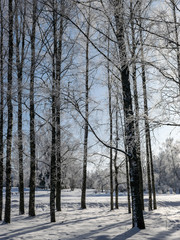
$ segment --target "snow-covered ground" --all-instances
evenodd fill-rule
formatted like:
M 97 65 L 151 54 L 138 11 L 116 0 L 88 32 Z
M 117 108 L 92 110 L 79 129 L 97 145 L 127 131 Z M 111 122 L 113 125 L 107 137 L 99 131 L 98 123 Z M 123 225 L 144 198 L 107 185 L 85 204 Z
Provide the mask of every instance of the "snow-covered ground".
M 64 190 L 62 196 L 62 212 L 56 212 L 56 223 L 50 223 L 49 206 L 49 191 L 36 191 L 36 217 L 28 217 L 28 191 L 25 196 L 26 202 L 26 214 L 22 216 L 18 216 L 18 207 L 19 197 L 17 193 L 13 191 L 12 198 L 12 224 L 0 224 L 0 239 L 20 240 L 21 239 L 44 240 L 58 239 L 65 240 L 83 240 L 87 239 L 96 240 L 120 240 L 129 239 L 133 240 L 158 239 L 168 240 L 173 239 L 180 240 L 180 195 L 158 195 L 157 197 L 158 209 L 149 213 L 147 210 L 147 198 L 145 198 L 146 209 L 144 215 L 145 218 L 146 230 L 131 229 L 131 215 L 127 213 L 127 200 L 126 196 L 119 196 L 119 210 L 109 211 L 109 198 L 108 194 L 95 193 L 94 190 L 88 190 L 87 195 L 87 210 L 80 210 L 80 190 L 71 191 L 69 190 Z

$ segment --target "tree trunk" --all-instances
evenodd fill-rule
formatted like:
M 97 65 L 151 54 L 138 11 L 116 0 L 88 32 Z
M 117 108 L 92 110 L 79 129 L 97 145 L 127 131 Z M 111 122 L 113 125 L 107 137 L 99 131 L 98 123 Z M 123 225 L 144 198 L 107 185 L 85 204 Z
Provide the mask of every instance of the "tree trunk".
M 35 114 L 34 107 L 35 109 L 34 102 L 34 84 L 35 64 L 35 42 L 36 28 L 37 16 L 36 11 L 37 13 L 37 0 L 33 0 L 33 8 L 32 23 L 31 42 L 31 60 L 30 79 L 30 127 L 30 185 L 29 204 L 29 216 L 35 216 L 35 186 L 36 180 L 35 176 L 36 162 L 35 157 L 36 159 L 35 146 Z
M 57 52 L 57 59 L 56 66 L 57 64 L 56 71 L 56 87 L 57 91 L 56 98 L 56 115 L 57 139 L 57 143 L 56 141 L 57 146 L 56 150 L 57 150 L 57 178 L 56 197 L 56 207 L 57 211 L 61 211 L 61 160 L 62 162 L 61 155 L 61 120 L 60 122 L 61 116 L 60 112 L 61 104 L 61 71 L 62 51 L 62 47 L 63 27 L 63 17 L 60 17 L 60 25 L 59 40 Z M 64 2 L 65 1 L 61 0 L 61 7 L 60 11 L 63 12 L 64 10 Z
M 5 213 L 4 222 L 6 223 L 10 223 L 11 219 L 11 160 L 12 142 L 12 138 L 13 118 L 13 114 L 12 95 L 12 81 L 13 65 L 12 67 L 13 61 L 13 1 L 9 0 L 9 35 L 8 52 L 9 50 L 8 57 L 8 83 L 7 96 L 8 116 L 7 135 L 7 145 L 6 164 L 6 194 L 5 209 Z
M 0 27 L 1 31 L 0 40 L 0 90 L 1 94 L 0 105 L 0 221 L 2 221 L 3 200 L 3 150 L 4 146 L 3 141 L 3 129 L 4 123 L 3 125 L 4 119 L 3 115 L 4 101 L 4 88 L 3 69 L 3 60 L 4 62 L 3 55 L 3 41 L 4 35 L 3 37 L 4 32 L 3 21 L 3 10 L 2 1 L 0 1 Z
M 157 209 L 156 194 L 155 183 L 154 176 L 154 172 L 153 159 L 152 152 L 151 143 L 151 139 L 149 125 L 148 128 L 149 131 L 148 132 L 149 145 L 150 159 L 151 171 L 152 185 L 153 201 L 153 208 L 156 209 Z
M 25 36 L 25 24 L 26 6 L 26 2 L 25 0 L 24 5 L 23 22 L 22 33 L 19 32 L 19 28 L 18 17 L 19 10 L 18 5 L 19 7 L 19 2 L 20 1 L 16 0 L 15 5 L 16 11 L 15 20 L 16 40 L 16 63 L 18 79 L 18 143 L 19 163 L 19 193 L 20 198 L 19 203 L 20 201 L 19 208 L 19 212 L 20 214 L 24 214 L 24 185 L 23 166 L 23 150 L 22 131 L 22 77 L 24 58 Z M 21 54 L 20 53 L 19 44 L 20 46 L 20 38 L 22 34 L 22 37 Z M 20 60 L 20 55 L 21 55 L 21 59 Z
M 57 169 L 56 162 L 56 87 L 56 68 L 57 48 L 57 34 L 56 36 L 57 30 L 57 21 L 56 6 L 57 8 L 56 0 L 53 0 L 53 32 L 54 44 L 54 48 L 52 68 L 52 132 L 51 159 L 51 169 L 50 188 L 50 212 L 51 222 L 56 222 L 55 213 L 56 206 L 55 202 L 56 196 L 56 186 L 57 180 L 56 173 Z
M 56 175 L 56 146 L 55 148 L 56 142 L 56 137 L 55 120 L 55 83 L 54 81 L 52 88 L 52 138 L 51 155 L 51 170 L 50 187 L 50 210 L 51 222 L 56 222 L 55 213 L 55 207 L 56 189 L 56 180 L 57 182 Z
M 132 223 L 133 227 L 137 227 L 140 229 L 144 229 L 145 227 L 143 214 L 141 197 L 140 192 L 140 182 L 138 162 L 139 162 L 135 141 L 134 116 L 132 105 L 132 101 L 130 85 L 129 74 L 129 69 L 127 64 L 127 60 L 125 44 L 124 37 L 123 13 L 123 4 L 121 0 L 115 0 L 115 13 L 116 31 L 116 35 L 118 43 L 120 57 L 121 63 L 121 78 L 122 82 L 123 100 L 124 107 L 125 123 L 125 136 L 128 154 L 129 155 L 130 173 L 131 192 L 132 196 Z
M 130 191 L 130 186 L 129 173 L 129 169 L 128 156 L 125 157 L 126 159 L 125 158 L 126 162 L 126 176 L 127 190 L 128 205 L 128 213 L 131 213 L 131 207 L 130 194 L 131 196 Z
M 56 222 L 55 214 L 55 210 L 56 204 L 55 206 L 56 190 L 56 181 L 57 183 L 56 174 L 56 146 L 55 148 L 56 142 L 56 137 L 55 120 L 55 83 L 54 81 L 52 88 L 52 138 L 51 155 L 51 170 L 50 187 L 50 210 L 51 222 Z
M 147 169 L 147 173 L 148 187 L 149 201 L 149 205 L 148 206 L 150 212 L 152 209 L 152 193 L 151 178 L 151 174 L 150 163 L 149 148 L 149 141 L 148 136 L 147 123 L 145 123 L 145 127 L 146 143 L 146 153 Z
M 118 199 L 118 192 L 119 194 L 118 187 L 119 186 L 118 179 L 118 173 L 117 158 L 117 150 L 116 151 L 115 152 L 114 162 L 115 176 L 115 208 L 117 209 L 119 208 Z M 116 123 L 116 149 L 117 149 L 119 148 L 118 147 L 119 134 L 118 127 L 119 129 L 118 122 L 118 107 L 119 103 L 118 102 L 118 97 L 116 93 L 116 121 L 115 119 Z
M 134 16 L 133 9 L 132 0 L 131 0 L 130 4 L 131 20 L 131 25 L 132 43 L 132 48 L 131 52 L 132 60 L 132 71 L 133 89 L 134 96 L 135 114 L 135 132 L 136 140 L 135 138 L 137 148 L 138 162 L 139 173 L 140 181 L 140 190 L 142 205 L 143 210 L 144 210 L 144 206 L 143 187 L 143 180 L 142 176 L 141 157 L 141 143 L 140 139 L 139 122 L 139 110 L 138 93 L 137 89 L 136 70 L 136 46 L 135 32 L 134 23 Z
M 110 133 L 109 131 L 110 137 L 110 147 L 112 147 L 112 142 L 113 132 L 112 115 L 112 104 L 111 93 L 112 95 L 111 88 L 112 88 L 110 78 L 110 71 L 109 60 L 108 62 L 108 87 L 109 103 L 109 122 L 110 126 L 109 124 L 110 130 L 109 128 Z M 114 209 L 113 198 L 113 159 L 112 148 L 110 148 L 110 157 L 109 155 L 110 159 L 110 209 L 112 210 Z M 109 54 L 109 39 L 108 41 L 108 56 Z
M 89 40 L 88 40 L 90 32 L 90 23 L 89 25 L 90 19 L 90 5 L 89 8 L 89 13 L 87 26 L 87 30 L 86 35 L 87 33 L 86 46 L 86 69 L 85 88 L 85 95 L 86 93 L 85 100 L 85 118 L 84 137 L 84 148 L 83 167 L 83 172 L 82 185 L 81 204 L 81 208 L 84 209 L 86 208 L 86 190 L 87 172 L 87 164 L 88 146 L 88 133 L 89 129 L 88 126 L 89 108 Z

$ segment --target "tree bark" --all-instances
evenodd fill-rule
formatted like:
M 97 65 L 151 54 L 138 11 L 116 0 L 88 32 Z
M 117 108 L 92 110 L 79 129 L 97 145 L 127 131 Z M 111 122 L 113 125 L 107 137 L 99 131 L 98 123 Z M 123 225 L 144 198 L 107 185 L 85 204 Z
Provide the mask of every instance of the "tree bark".
M 35 216 L 35 188 L 36 180 L 35 176 L 36 168 L 36 157 L 35 146 L 36 148 L 35 141 L 35 112 L 34 107 L 35 109 L 34 102 L 34 85 L 35 65 L 35 40 L 36 34 L 37 10 L 37 0 L 33 0 L 33 8 L 32 23 L 31 42 L 31 60 L 30 79 L 30 97 L 29 95 L 30 101 L 30 186 L 29 205 L 29 216 Z
M 109 60 L 108 63 L 108 88 L 109 104 L 109 125 L 110 147 L 112 147 L 113 135 L 113 131 L 112 114 L 112 104 L 111 93 L 112 95 L 111 89 L 112 89 L 110 77 L 110 71 Z M 112 210 L 114 209 L 113 198 L 113 155 L 112 148 L 110 148 L 109 156 L 110 158 L 110 209 Z M 107 54 L 109 57 L 109 39 L 108 42 L 108 54 Z
M 81 208 L 84 209 L 86 208 L 86 191 L 87 173 L 87 164 L 88 146 L 88 133 L 89 129 L 88 125 L 89 111 L 89 40 L 88 40 L 90 32 L 90 4 L 89 6 L 89 13 L 87 25 L 87 30 L 86 35 L 87 33 L 86 46 L 86 67 L 85 86 L 85 95 L 86 93 L 85 100 L 85 118 L 84 137 L 84 147 L 83 166 L 83 172 L 82 185 L 81 204 Z
M 117 149 L 115 152 L 114 162 L 115 176 L 115 208 L 117 209 L 119 208 L 118 199 L 118 195 L 119 191 L 118 189 L 119 185 L 118 180 L 118 173 L 117 158 Z M 116 148 L 118 148 L 119 134 L 119 130 L 118 132 L 119 127 L 118 122 L 118 104 L 119 106 L 118 97 L 116 93 L 116 118 L 115 120 L 116 124 L 115 122 L 116 132 Z
M 151 171 L 152 185 L 153 201 L 153 208 L 156 209 L 157 209 L 156 194 L 155 184 L 154 173 L 154 167 L 153 160 L 152 151 L 151 142 L 150 129 L 148 125 L 148 133 L 149 145 L 150 159 Z
M 57 153 L 57 178 L 56 197 L 56 207 L 57 211 L 61 211 L 61 163 L 62 159 L 61 154 L 61 109 L 60 111 L 61 105 L 61 69 L 62 55 L 63 27 L 63 18 L 61 15 L 60 20 L 60 25 L 59 40 L 57 52 L 57 59 L 56 66 L 57 64 L 56 73 L 56 87 L 57 91 L 56 98 L 56 122 L 57 132 L 56 130 L 57 138 L 57 149 L 56 147 Z M 64 10 L 64 2 L 65 1 L 61 0 L 60 9 L 61 12 L 65 11 Z
M 133 227 L 137 227 L 140 229 L 144 229 L 145 227 L 143 214 L 141 197 L 140 192 L 140 187 L 139 189 L 140 183 L 139 172 L 138 161 L 139 161 L 136 147 L 135 142 L 134 115 L 132 105 L 132 101 L 130 85 L 129 74 L 129 69 L 127 64 L 127 60 L 125 44 L 124 36 L 123 13 L 123 4 L 121 0 L 114 1 L 115 5 L 115 13 L 114 11 L 116 26 L 116 35 L 118 44 L 121 63 L 121 76 L 123 96 L 124 111 L 125 119 L 125 136 L 128 154 L 129 154 L 130 174 L 130 179 L 132 199 L 132 223 Z
M 56 78 L 56 68 L 57 48 L 57 15 L 56 11 L 57 7 L 56 0 L 53 0 L 53 31 L 54 45 L 54 49 L 52 63 L 52 134 L 51 153 L 51 169 L 50 188 L 50 212 L 51 222 L 56 222 L 55 214 L 56 204 L 55 202 L 56 198 L 56 191 L 57 177 L 56 173 L 57 169 L 56 158 L 56 83 L 57 85 Z
M 24 185 L 23 166 L 23 148 L 22 129 L 22 81 L 23 73 L 22 75 L 23 69 L 24 58 L 25 38 L 25 26 L 26 6 L 26 1 L 24 1 L 24 5 L 23 20 L 22 33 L 18 32 L 20 27 L 18 21 L 18 15 L 19 7 L 18 9 L 19 4 L 20 4 L 18 0 L 16 0 L 15 5 L 16 10 L 15 19 L 16 42 L 16 63 L 18 79 L 18 143 L 19 163 L 19 197 L 20 195 L 19 203 L 20 201 L 19 208 L 19 212 L 20 214 L 24 214 Z M 20 38 L 22 35 L 21 53 L 20 52 Z M 20 56 L 20 54 L 21 55 L 21 59 Z
M 9 29 L 8 54 L 8 83 L 7 96 L 8 116 L 7 135 L 7 144 L 6 163 L 6 190 L 5 209 L 5 213 L 4 222 L 6 223 L 10 223 L 11 221 L 11 160 L 12 142 L 12 138 L 13 118 L 13 114 L 12 95 L 12 86 L 13 60 L 13 1 L 9 0 L 9 6 L 8 10 L 9 18 L 9 24 L 8 29 Z
M 132 44 L 132 49 L 131 53 L 132 59 L 132 71 L 133 89 L 134 96 L 135 114 L 135 132 L 136 140 L 135 138 L 137 148 L 138 162 L 139 173 L 140 181 L 140 190 L 142 205 L 143 210 L 144 210 L 144 206 L 143 187 L 143 180 L 142 176 L 141 157 L 141 143 L 140 139 L 139 120 L 139 110 L 138 93 L 137 88 L 136 69 L 136 41 L 135 37 L 134 18 L 134 14 L 133 9 L 132 0 L 131 0 L 130 5 L 130 9 L 131 19 L 130 23 L 131 23 Z
M 0 90 L 1 94 L 0 105 L 0 221 L 2 221 L 3 200 L 3 155 L 4 144 L 3 141 L 3 129 L 4 123 L 3 125 L 4 119 L 3 115 L 4 101 L 4 88 L 3 69 L 4 62 L 3 51 L 3 41 L 4 35 L 3 16 L 3 10 L 2 1 L 0 1 L 0 27 L 1 31 L 0 40 Z
M 128 213 L 131 213 L 131 205 L 130 196 L 131 198 L 130 190 L 130 186 L 129 173 L 129 169 L 128 156 L 125 156 L 126 166 L 126 176 L 127 190 L 128 205 Z

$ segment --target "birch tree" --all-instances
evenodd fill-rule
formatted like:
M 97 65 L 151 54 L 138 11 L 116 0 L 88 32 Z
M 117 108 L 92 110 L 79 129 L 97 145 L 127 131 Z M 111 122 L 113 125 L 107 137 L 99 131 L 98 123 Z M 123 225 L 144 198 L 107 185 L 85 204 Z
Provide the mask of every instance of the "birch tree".
M 86 34 L 87 35 L 86 42 L 86 49 L 85 47 L 86 55 L 86 60 L 85 79 L 85 120 L 84 125 L 85 123 L 84 130 L 84 143 L 83 162 L 83 172 L 82 185 L 81 204 L 81 208 L 84 209 L 86 208 L 86 191 L 87 173 L 87 169 L 88 151 L 88 136 L 89 128 L 88 124 L 89 114 L 89 92 L 90 88 L 89 83 L 89 46 L 90 28 L 90 20 L 91 22 L 90 13 L 90 4 L 89 2 L 88 15 L 87 25 Z
M 55 205 L 56 191 L 57 173 L 56 150 L 56 88 L 55 90 L 56 84 L 56 67 L 57 47 L 57 35 L 56 37 L 57 31 L 57 15 L 56 11 L 57 7 L 57 3 L 56 0 L 53 0 L 52 2 L 53 20 L 52 18 L 53 34 L 53 44 L 54 50 L 53 48 L 52 68 L 52 103 L 51 107 L 52 115 L 52 133 L 51 152 L 51 165 L 50 184 L 50 208 L 51 222 L 55 222 L 56 221 L 55 216 L 55 209 L 56 203 Z
M 0 2 L 0 91 L 1 95 L 0 104 L 0 221 L 2 221 L 3 200 L 3 156 L 4 158 L 3 152 L 4 146 L 3 142 L 4 124 L 4 116 L 3 118 L 4 110 L 4 81 L 3 70 L 4 62 L 3 47 L 4 29 L 3 23 L 4 25 L 3 16 L 3 4 L 1 0 Z
M 30 91 L 29 95 L 30 101 L 30 185 L 29 204 L 29 215 L 31 216 L 35 216 L 35 184 L 36 178 L 35 180 L 36 162 L 36 154 L 35 150 L 36 146 L 35 141 L 35 113 L 34 94 L 34 87 L 35 73 L 36 63 L 35 54 L 35 50 L 36 46 L 35 45 L 36 33 L 37 13 L 37 0 L 33 0 L 32 9 L 32 20 L 31 39 L 31 59 L 30 78 Z
M 124 109 L 125 121 L 125 134 L 127 149 L 129 157 L 130 171 L 130 181 L 131 185 L 132 203 L 133 225 L 133 227 L 137 227 L 141 229 L 145 228 L 142 206 L 140 190 L 139 186 L 140 186 L 139 170 L 138 163 L 139 159 L 138 158 L 137 150 L 135 145 L 134 112 L 133 114 L 132 101 L 130 84 L 129 73 L 129 68 L 127 62 L 127 55 L 125 45 L 124 35 L 125 31 L 124 32 L 123 17 L 123 1 L 119 0 L 113 1 L 114 10 L 114 14 L 116 26 L 116 34 L 119 50 L 121 66 L 121 73 L 120 71 L 121 76 L 123 96 Z
M 57 178 L 56 197 L 56 207 L 57 211 L 61 211 L 61 170 L 62 157 L 61 138 L 61 91 L 61 79 L 62 73 L 61 75 L 62 67 L 62 50 L 64 27 L 64 20 L 61 14 L 60 18 L 59 35 L 58 37 L 57 35 L 58 44 L 57 48 L 56 71 L 56 128 L 57 126 L 56 135 L 57 135 L 56 140 L 57 138 L 56 145 L 57 145 L 56 148 L 57 154 L 56 152 L 57 162 Z M 60 11 L 62 14 L 65 10 L 65 4 L 64 0 L 61 0 L 60 3 Z
M 136 37 L 135 22 L 135 13 L 137 10 L 137 6 L 136 8 L 137 0 L 133 5 L 133 1 L 130 1 L 130 18 L 131 38 L 131 57 L 132 65 L 131 63 L 133 86 L 134 103 L 135 109 L 135 128 L 136 142 L 138 158 L 138 163 L 140 182 L 140 190 L 142 205 L 143 210 L 144 208 L 143 189 L 142 166 L 141 168 L 141 145 L 140 136 L 139 117 L 139 102 L 138 98 L 137 81 L 136 70 L 137 72 L 136 59 L 136 54 L 137 46 L 136 41 L 137 43 Z
M 13 120 L 13 113 L 12 96 L 12 92 L 13 64 L 13 20 L 14 16 L 13 11 L 13 0 L 9 0 L 8 5 L 8 15 L 9 19 L 8 24 L 8 32 L 9 36 L 8 45 L 8 75 L 7 96 L 8 116 L 7 134 L 6 161 L 6 188 L 5 207 L 5 211 L 4 222 L 6 223 L 10 223 L 11 221 L 11 161 L 12 141 Z
M 19 212 L 20 214 L 24 214 L 24 191 L 23 160 L 23 148 L 22 127 L 22 89 L 23 68 L 25 56 L 25 34 L 26 14 L 26 2 L 25 0 L 23 5 L 22 7 L 22 2 L 18 0 L 16 0 L 15 3 L 16 12 L 15 15 L 15 22 L 16 42 L 16 63 L 18 83 L 18 135 L 18 142 L 19 162 L 19 193 L 20 199 Z M 20 17 L 20 14 L 22 8 L 22 16 Z M 19 18 L 23 20 L 19 22 Z M 21 31 L 22 28 L 22 33 Z M 21 47 L 20 45 L 21 42 Z

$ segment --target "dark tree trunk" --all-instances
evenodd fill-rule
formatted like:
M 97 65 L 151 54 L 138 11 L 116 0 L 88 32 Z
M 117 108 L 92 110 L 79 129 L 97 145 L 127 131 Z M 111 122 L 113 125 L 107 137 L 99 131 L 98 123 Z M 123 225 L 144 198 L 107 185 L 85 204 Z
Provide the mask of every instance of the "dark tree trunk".
M 31 61 L 30 80 L 30 128 L 30 186 L 29 205 L 29 215 L 31 216 L 35 216 L 35 186 L 36 180 L 35 176 L 36 162 L 35 157 L 36 159 L 35 146 L 35 112 L 34 107 L 35 109 L 34 102 L 34 85 L 35 65 L 35 39 L 36 31 L 37 13 L 36 15 L 37 9 L 37 0 L 33 0 L 33 8 L 32 23 L 31 42 Z
M 2 1 L 0 1 L 0 27 L 1 31 L 0 40 L 0 90 L 1 94 L 0 105 L 0 221 L 2 221 L 3 200 L 3 150 L 4 146 L 3 141 L 3 129 L 4 123 L 3 125 L 4 119 L 3 115 L 4 101 L 4 89 L 3 70 L 3 60 L 4 62 L 3 55 L 3 37 L 4 32 L 3 19 L 3 10 Z
M 124 37 L 123 13 L 123 4 L 121 0 L 115 0 L 115 15 L 116 29 L 117 29 L 116 33 L 119 49 L 121 64 L 121 78 L 122 82 L 123 100 L 124 107 L 125 123 L 125 139 L 128 153 L 129 157 L 130 173 L 130 179 L 132 199 L 132 223 L 133 227 L 137 227 L 140 229 L 144 229 L 145 227 L 143 214 L 141 196 L 140 191 L 140 184 L 139 169 L 138 162 L 139 162 L 136 145 L 135 144 L 135 136 L 134 115 L 132 105 L 132 101 L 130 85 L 129 74 L 129 69 L 127 63 L 126 51 Z
M 56 204 L 55 206 L 56 191 L 56 180 L 57 182 L 56 175 L 56 140 L 56 136 L 55 119 L 55 83 L 54 81 L 52 88 L 52 138 L 51 155 L 51 165 L 50 190 L 50 212 L 51 222 L 56 222 L 55 213 Z
M 52 92 L 52 138 L 51 155 L 51 170 L 50 187 L 50 210 L 51 222 L 56 222 L 55 214 L 55 210 L 56 204 L 55 206 L 56 190 L 56 180 L 57 182 L 56 175 L 56 140 L 56 136 L 55 119 L 55 82 L 53 83 Z
M 20 4 L 18 0 L 16 0 L 15 5 L 16 11 L 15 20 L 16 40 L 16 63 L 18 79 L 18 143 L 19 163 L 19 191 L 20 197 L 19 212 L 20 214 L 24 214 L 24 185 L 23 166 L 23 150 L 22 131 L 22 77 L 24 58 L 25 37 L 25 25 L 26 5 L 26 0 L 24 3 L 23 24 L 22 30 L 22 34 L 19 31 L 19 26 L 18 19 L 19 7 L 18 9 L 19 4 Z M 20 40 L 21 35 L 23 36 L 22 37 L 21 53 L 20 52 Z M 21 55 L 21 59 L 20 56 L 20 54 Z
M 153 208 L 156 209 L 157 209 L 156 196 L 155 181 L 154 177 L 154 173 L 153 158 L 152 153 L 151 142 L 150 129 L 148 125 L 148 131 L 149 129 L 148 133 L 149 145 L 150 159 L 151 171 L 152 185 L 153 201 Z
M 112 143 L 113 131 L 112 114 L 112 103 L 111 94 L 112 94 L 111 90 L 112 88 L 110 78 L 110 71 L 109 60 L 108 62 L 108 87 L 109 103 L 109 124 L 110 130 L 109 128 L 110 143 L 110 147 L 112 147 Z M 110 148 L 110 156 L 109 154 L 110 160 L 110 209 L 112 210 L 114 209 L 113 198 L 113 155 L 112 148 Z M 108 41 L 108 59 L 109 57 L 109 39 Z
M 53 30 L 54 46 L 54 50 L 52 62 L 52 132 L 51 159 L 51 169 L 50 188 L 50 212 L 51 222 L 56 222 L 55 212 L 56 208 L 56 191 L 57 177 L 56 173 L 57 169 L 56 158 L 56 68 L 57 48 L 57 34 L 56 36 L 57 30 L 57 19 L 56 6 L 57 8 L 56 0 L 53 0 Z
M 113 160 L 112 149 L 111 147 L 110 150 L 110 157 L 109 155 L 110 159 L 110 208 L 112 211 L 114 207 L 113 200 Z M 109 109 L 110 125 L 110 146 L 112 147 L 112 130 L 113 132 L 112 125 L 112 113 L 111 98 L 111 92 L 110 79 L 108 84 L 109 94 Z
M 13 1 L 9 0 L 9 38 L 8 49 L 9 53 L 8 54 L 8 83 L 7 96 L 8 116 L 7 136 L 7 145 L 6 164 L 6 196 L 5 209 L 5 213 L 4 222 L 6 223 L 10 223 L 11 219 L 11 160 L 12 142 L 12 138 L 13 118 L 13 114 L 12 95 L 12 85 L 13 59 Z
M 148 208 L 150 212 L 152 209 L 152 193 L 151 178 L 151 174 L 150 163 L 149 148 L 148 130 L 147 129 L 147 122 L 145 123 L 145 127 L 146 143 L 146 153 L 147 169 L 147 176 L 148 186 L 149 202 Z
M 60 112 L 61 104 L 61 71 L 62 51 L 62 47 L 63 27 L 63 17 L 60 17 L 60 25 L 59 40 L 57 52 L 57 59 L 56 66 L 57 64 L 56 71 L 56 86 L 57 90 L 56 103 L 56 115 L 57 139 L 57 149 L 56 147 L 57 153 L 57 178 L 56 197 L 56 207 L 57 211 L 61 211 L 61 160 L 62 162 L 61 155 L 61 116 Z M 64 0 L 61 0 L 61 2 L 60 11 L 63 12 L 64 10 Z
M 90 23 L 89 25 L 90 19 L 90 5 L 89 7 L 89 12 L 87 30 L 86 35 L 87 33 L 86 46 L 86 68 L 85 87 L 85 95 L 86 93 L 85 100 L 85 118 L 84 137 L 84 147 L 83 166 L 83 172 L 82 185 L 81 204 L 81 208 L 84 209 L 86 208 L 86 191 L 87 173 L 87 164 L 88 146 L 88 130 L 89 130 L 88 126 L 89 108 L 89 40 L 88 40 L 90 32 Z
M 117 209 L 119 208 L 118 199 L 118 193 L 119 193 L 118 189 L 119 185 L 118 180 L 118 173 L 117 158 L 117 150 L 116 151 L 115 152 L 114 162 L 115 176 L 115 208 Z M 119 103 L 118 101 L 118 97 L 116 94 L 116 120 L 115 118 L 116 125 L 115 123 L 116 127 L 115 125 L 116 129 L 116 149 L 117 149 L 119 148 L 118 147 L 119 133 L 118 128 L 119 130 L 118 119 L 118 107 Z
M 128 205 L 128 213 L 131 213 L 131 206 L 130 195 L 131 197 L 130 191 L 130 187 L 129 172 L 129 165 L 128 160 L 129 160 L 127 156 L 126 157 L 126 176 L 127 190 Z
M 131 21 L 131 25 L 132 43 L 132 48 L 131 53 L 132 61 L 132 71 L 133 89 L 134 96 L 135 114 L 135 132 L 136 140 L 135 138 L 137 148 L 138 162 L 139 173 L 140 181 L 140 190 L 142 205 L 143 210 L 144 210 L 144 206 L 143 187 L 143 180 L 142 176 L 141 157 L 141 143 L 140 139 L 139 120 L 139 110 L 138 93 L 137 89 L 136 70 L 136 46 L 135 32 L 134 21 L 134 14 L 133 10 L 134 8 L 134 12 L 136 10 L 135 6 L 133 9 L 132 1 L 130 3 Z

